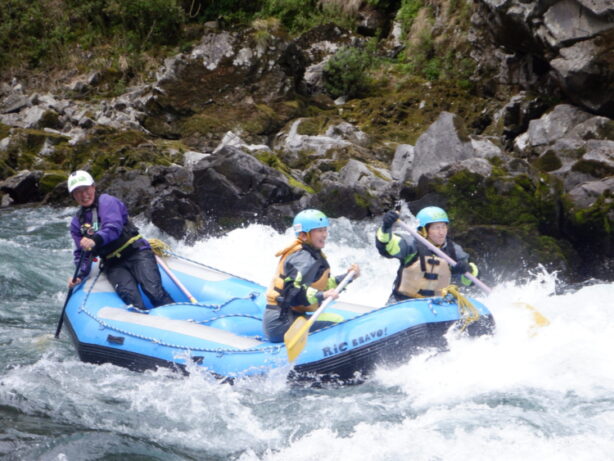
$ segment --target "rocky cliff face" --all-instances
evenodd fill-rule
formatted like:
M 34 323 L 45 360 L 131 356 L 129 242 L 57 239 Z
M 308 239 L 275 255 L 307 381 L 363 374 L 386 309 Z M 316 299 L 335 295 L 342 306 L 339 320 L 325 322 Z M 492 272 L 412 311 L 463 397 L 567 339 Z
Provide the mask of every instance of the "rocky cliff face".
M 94 174 L 101 188 L 124 199 L 133 213 L 143 213 L 171 236 L 188 239 L 251 222 L 264 222 L 283 229 L 299 209 L 316 206 L 332 216 L 345 216 L 355 219 L 376 218 L 403 198 L 413 211 L 432 203 L 449 208 L 457 238 L 492 273 L 517 276 L 519 271 L 541 263 L 573 278 L 614 278 L 612 235 L 614 171 L 613 56 L 614 8 L 608 0 L 483 0 L 470 7 L 470 20 L 464 25 L 449 0 L 431 4 L 433 23 L 417 21 L 403 36 L 395 26 L 395 13 L 353 8 L 361 33 L 368 35 L 388 24 L 391 33 L 376 52 L 381 56 L 394 56 L 428 28 L 435 42 L 453 48 L 458 56 L 464 49 L 475 63 L 471 87 L 407 77 L 384 62 L 372 72 L 378 79 L 366 97 L 334 101 L 325 94 L 325 64 L 342 47 L 364 47 L 367 38 L 332 24 L 314 29 L 300 37 L 290 38 L 275 29 L 230 31 L 210 24 L 192 50 L 166 59 L 153 83 L 133 88 L 118 98 L 95 101 L 83 97 L 100 81 L 97 73 L 42 91 L 34 91 L 17 81 L 0 84 L 0 186 L 3 207 L 26 203 L 67 203 L 64 178 L 74 168 L 86 168 Z
M 499 80 L 515 82 L 529 89 L 541 81 L 550 86 L 556 84 L 570 101 L 590 112 L 614 118 L 614 52 L 612 45 L 614 38 L 614 4 L 608 0 L 544 0 L 532 1 L 508 0 L 481 0 L 475 22 L 492 37 L 491 43 L 498 47 L 498 57 L 489 65 L 497 67 L 502 64 Z

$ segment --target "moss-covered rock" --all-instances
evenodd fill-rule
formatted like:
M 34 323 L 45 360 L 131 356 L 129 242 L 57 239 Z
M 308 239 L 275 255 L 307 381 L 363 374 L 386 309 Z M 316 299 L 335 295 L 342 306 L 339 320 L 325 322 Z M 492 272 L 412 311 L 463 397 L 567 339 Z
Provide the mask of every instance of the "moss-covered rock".
M 249 143 L 261 144 L 263 139 L 274 134 L 283 127 L 286 122 L 299 114 L 303 107 L 302 103 L 295 100 L 277 103 L 269 105 L 261 103 L 253 104 L 212 105 L 188 117 L 180 119 L 170 127 L 162 121 L 155 122 L 163 125 L 165 130 L 170 130 L 174 132 L 188 144 L 195 147 L 207 145 L 209 149 L 213 150 L 229 130 L 241 135 L 242 139 Z M 152 128 L 154 121 L 150 117 L 148 122 Z
M 21 170 L 34 168 L 41 171 L 54 172 L 44 176 L 45 185 L 43 192 L 48 192 L 60 181 L 60 177 L 77 168 L 86 168 L 97 178 L 119 167 L 136 168 L 145 168 L 152 165 L 168 165 L 175 160 L 176 145 L 162 139 L 154 139 L 139 131 L 121 131 L 105 127 L 99 127 L 87 138 L 78 144 L 71 144 L 65 136 L 42 130 L 22 129 L 14 131 L 8 149 L 0 153 L 0 179 L 10 176 Z M 42 156 L 38 154 L 46 142 L 54 146 L 51 152 Z
M 429 188 L 446 198 L 451 216 L 457 225 L 470 225 L 478 223 L 489 223 L 495 225 L 509 225 L 534 224 L 541 231 L 554 235 L 558 234 L 558 218 L 560 204 L 557 199 L 558 183 L 544 178 L 532 178 L 526 175 L 502 177 L 485 177 L 466 171 L 461 171 L 444 180 L 435 180 Z
M 269 151 L 259 151 L 253 155 L 264 164 L 275 169 L 283 174 L 286 178 L 290 186 L 296 188 L 300 189 L 310 194 L 315 192 L 313 188 L 305 184 L 292 176 L 290 169 L 280 158 L 276 153 Z
M 534 161 L 533 165 L 539 170 L 545 172 L 553 171 L 559 169 L 563 164 L 562 162 L 555 152 L 551 150 L 549 150 Z
M 0 140 L 10 135 L 10 127 L 1 123 L 0 124 Z
M 312 136 L 316 136 L 325 133 L 326 129 L 331 122 L 331 115 L 334 114 L 327 113 L 323 113 L 318 116 L 306 117 L 301 119 L 301 123 L 299 125 L 297 129 L 297 134 L 301 135 Z M 343 119 L 337 119 L 337 121 L 341 121 Z
M 591 205 L 582 208 L 574 204 L 567 196 L 562 197 L 565 208 L 564 230 L 568 239 L 578 250 L 582 256 L 579 274 L 584 277 L 593 277 L 606 280 L 614 278 L 614 198 L 610 192 L 606 192 L 595 200 Z
M 44 172 L 39 182 L 39 188 L 42 194 L 45 195 L 49 193 L 57 186 L 68 179 L 68 175 L 66 172 L 58 170 L 49 170 Z
M 584 241 L 595 243 L 606 251 L 610 251 L 614 250 L 614 198 L 608 192 L 595 200 L 593 204 L 585 208 L 580 208 L 575 205 L 567 198 L 564 198 L 565 210 L 568 220 L 568 226 L 567 230 L 575 241 L 580 242 Z
M 56 111 L 52 110 L 46 110 L 42 116 L 38 124 L 40 129 L 45 128 L 60 129 L 64 126 L 60 120 L 60 116 Z
M 541 264 L 551 269 L 567 274 L 581 262 L 565 237 L 566 232 L 561 228 L 562 206 L 560 201 L 561 187 L 558 181 L 542 176 L 533 177 L 525 174 L 514 176 L 491 176 L 486 178 L 467 171 L 461 171 L 447 178 L 435 179 L 419 188 L 418 197 L 438 197 L 439 203 L 447 209 L 451 218 L 453 235 L 457 236 L 474 257 L 481 257 L 484 264 L 499 266 L 507 275 L 511 274 L 516 266 L 523 270 Z M 523 261 L 518 260 L 518 255 L 523 255 Z M 492 262 L 492 257 L 498 261 Z
M 577 162 L 572 166 L 572 170 L 578 172 L 584 173 L 589 175 L 595 178 L 604 178 L 609 176 L 614 175 L 614 168 L 605 163 L 600 161 L 586 160 L 583 159 Z
M 59 145 L 67 143 L 68 138 L 60 134 L 36 129 L 27 129 L 15 128 L 13 132 L 6 150 L 0 152 L 0 179 L 4 179 L 14 174 L 18 171 L 26 169 L 34 169 L 41 170 L 58 168 L 58 159 L 55 150 Z M 44 156 L 39 155 L 46 142 L 54 146 L 54 151 Z
M 396 78 L 389 78 L 390 83 L 381 88 L 372 96 L 365 99 L 349 101 L 343 108 L 341 115 L 347 121 L 356 125 L 376 140 L 411 144 L 415 144 L 418 137 L 435 121 L 443 110 L 456 114 L 466 122 L 467 126 L 475 132 L 480 132 L 483 128 L 484 109 L 489 107 L 489 102 L 479 97 L 452 81 L 442 81 L 430 82 L 420 78 L 396 75 Z
M 120 131 L 106 127 L 100 127 L 85 142 L 75 145 L 71 152 L 71 156 L 63 165 L 68 171 L 85 166 L 95 178 L 116 168 L 121 167 L 132 169 L 137 168 L 144 169 L 152 165 L 170 165 L 174 159 L 174 151 L 167 147 L 164 140 L 154 140 L 143 132 L 137 131 Z
M 472 226 L 460 231 L 453 224 L 451 232 L 454 240 L 459 242 L 477 264 L 480 269 L 480 278 L 489 283 L 502 279 L 511 278 L 518 280 L 529 278 L 531 270 L 541 265 L 549 271 L 557 271 L 564 275 L 568 275 L 572 269 L 576 269 L 580 261 L 577 254 L 568 242 L 548 236 L 541 235 L 533 225 L 517 225 L 513 226 L 499 225 L 482 225 Z

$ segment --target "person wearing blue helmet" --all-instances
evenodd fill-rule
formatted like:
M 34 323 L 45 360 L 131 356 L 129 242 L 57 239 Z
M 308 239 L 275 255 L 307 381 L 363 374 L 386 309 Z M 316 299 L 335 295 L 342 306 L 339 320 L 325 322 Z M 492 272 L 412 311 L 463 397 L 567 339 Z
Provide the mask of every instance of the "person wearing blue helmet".
M 440 296 L 443 289 L 453 282 L 459 282 L 466 286 L 471 285 L 471 281 L 462 274 L 468 272 L 477 277 L 478 273 L 477 265 L 469 261 L 469 255 L 463 250 L 461 246 L 447 238 L 449 222 L 448 214 L 441 208 L 432 206 L 421 209 L 416 216 L 418 223 L 418 232 L 458 263 L 452 268 L 447 261 L 439 257 L 424 245 L 411 236 L 401 236 L 391 232 L 392 226 L 399 218 L 399 214 L 395 211 L 389 211 L 384 215 L 382 225 L 376 232 L 376 247 L 382 256 L 399 260 L 399 267 L 393 286 L 393 290 L 387 304 L 389 304 L 412 298 Z
M 332 277 L 329 264 L 322 250 L 325 245 L 328 234 L 329 219 L 320 210 L 308 209 L 297 214 L 292 222 L 296 238 L 293 243 L 275 255 L 280 257 L 275 275 L 266 294 L 267 305 L 263 319 L 263 330 L 271 342 L 282 342 L 284 335 L 298 316 L 305 316 L 309 312 L 314 312 L 327 297 L 338 298 L 335 289 L 346 274 Z M 312 327 L 312 331 L 342 320 L 338 315 L 323 313 Z M 360 274 L 359 265 L 353 264 L 347 269 L 356 271 L 355 278 Z

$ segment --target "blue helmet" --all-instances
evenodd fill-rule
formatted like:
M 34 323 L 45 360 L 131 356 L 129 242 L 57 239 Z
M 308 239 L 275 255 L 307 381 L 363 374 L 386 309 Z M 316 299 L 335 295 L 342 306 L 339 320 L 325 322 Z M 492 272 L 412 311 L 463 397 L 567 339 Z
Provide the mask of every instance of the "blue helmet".
M 329 227 L 329 222 L 327 216 L 319 210 L 312 209 L 308 209 L 298 213 L 293 220 L 293 226 L 296 236 L 298 236 L 300 232 L 308 232 L 316 228 Z
M 447 213 L 441 208 L 433 206 L 429 206 L 420 210 L 416 216 L 419 223 L 419 227 L 424 227 L 431 223 L 442 222 L 449 223 L 449 219 Z

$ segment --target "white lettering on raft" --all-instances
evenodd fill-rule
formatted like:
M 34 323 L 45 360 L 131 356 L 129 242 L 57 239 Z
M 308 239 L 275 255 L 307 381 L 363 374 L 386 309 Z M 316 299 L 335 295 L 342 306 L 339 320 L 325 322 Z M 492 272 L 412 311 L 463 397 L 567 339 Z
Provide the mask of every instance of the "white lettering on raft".
M 322 352 L 324 357 L 328 357 L 334 355 L 347 351 L 350 346 L 354 348 L 373 341 L 387 335 L 387 328 L 383 328 L 369 333 L 365 335 L 359 336 L 348 341 L 345 341 L 331 346 L 327 346 L 322 348 Z

